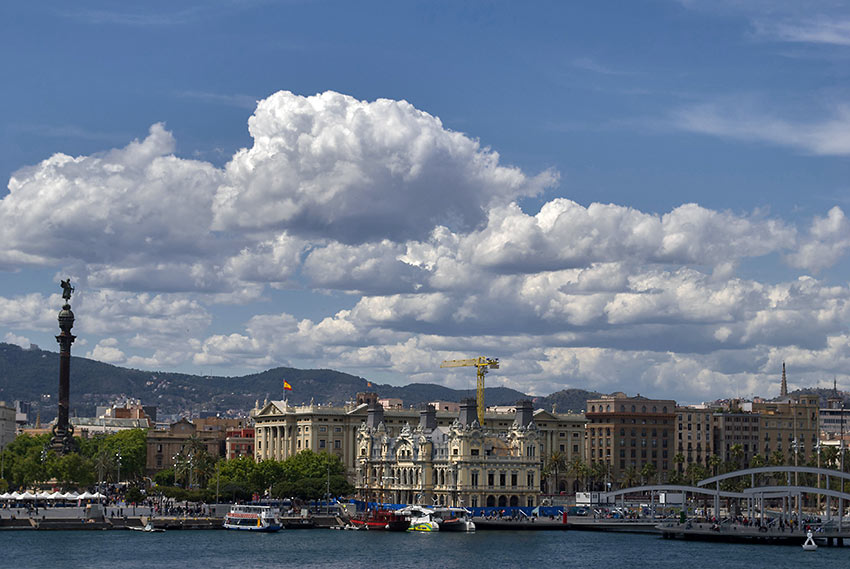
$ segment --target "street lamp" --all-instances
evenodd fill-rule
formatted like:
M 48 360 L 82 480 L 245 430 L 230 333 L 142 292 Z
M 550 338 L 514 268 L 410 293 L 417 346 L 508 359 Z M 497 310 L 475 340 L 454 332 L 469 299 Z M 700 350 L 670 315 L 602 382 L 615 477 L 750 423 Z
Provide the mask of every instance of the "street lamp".
M 821 448 L 821 443 L 819 439 L 814 447 L 817 455 L 817 466 L 818 470 L 817 481 L 819 490 L 821 485 L 820 478 L 820 470 Z M 820 507 L 820 493 L 818 493 L 816 498 L 817 502 L 816 507 L 819 513 Z
M 117 451 L 115 456 L 117 465 L 117 483 L 120 487 L 120 476 L 121 466 L 122 456 L 120 451 Z

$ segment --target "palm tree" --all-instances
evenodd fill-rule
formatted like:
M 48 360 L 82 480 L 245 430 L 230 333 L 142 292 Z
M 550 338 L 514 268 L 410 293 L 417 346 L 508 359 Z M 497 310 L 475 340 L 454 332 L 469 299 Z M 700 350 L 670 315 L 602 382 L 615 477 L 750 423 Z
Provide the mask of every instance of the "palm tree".
M 621 480 L 621 485 L 623 488 L 627 488 L 635 486 L 640 480 L 640 476 L 636 468 L 630 466 L 623 472 Z
M 107 474 L 115 470 L 115 466 L 114 455 L 104 449 L 97 453 L 94 458 L 94 465 L 98 475 L 98 485 L 105 481 Z
M 695 486 L 697 482 L 707 477 L 708 476 L 708 472 L 704 466 L 698 463 L 692 463 L 688 465 L 686 473 L 686 480 L 690 485 Z
M 824 446 L 821 451 L 822 459 L 822 465 L 835 468 L 838 463 L 838 458 L 839 452 L 837 447 L 831 446 Z
M 603 491 L 607 491 L 607 489 L 604 485 L 609 480 L 611 472 L 611 464 L 606 461 L 600 461 L 595 463 L 594 463 L 591 470 L 595 479 L 603 485 Z
M 652 478 L 657 474 L 657 470 L 654 464 L 650 463 L 646 463 L 640 470 L 640 474 L 643 484 L 647 484 L 650 483 Z
M 680 473 L 684 472 L 683 471 L 683 465 L 685 461 L 685 457 L 682 453 L 678 453 L 673 457 L 673 461 L 677 466 L 677 471 Z
M 742 468 L 742 460 L 744 453 L 743 446 L 740 444 L 733 444 L 730 448 L 730 454 L 735 465 L 735 469 L 739 469 Z
M 719 456 L 715 455 L 711 455 L 707 461 L 708 466 L 712 469 L 714 477 L 718 474 L 718 468 L 722 462 Z
M 567 467 L 567 475 L 581 484 L 586 474 L 587 468 L 585 464 L 579 456 L 575 456 L 570 462 Z
M 557 493 L 560 472 L 567 469 L 567 464 L 565 455 L 559 451 L 553 451 L 546 459 L 544 464 L 543 473 L 544 477 L 550 479 L 549 489 L 552 494 Z

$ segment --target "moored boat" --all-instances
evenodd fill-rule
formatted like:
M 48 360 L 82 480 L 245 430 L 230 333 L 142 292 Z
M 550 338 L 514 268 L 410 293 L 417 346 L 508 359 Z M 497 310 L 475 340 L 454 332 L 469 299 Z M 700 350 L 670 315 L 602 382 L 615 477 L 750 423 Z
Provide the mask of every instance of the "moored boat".
M 474 532 L 476 528 L 474 522 L 470 520 L 469 512 L 463 508 L 447 507 L 449 508 L 440 508 L 436 509 L 433 515 L 439 526 L 440 531 L 457 532 Z
M 279 531 L 282 527 L 281 522 L 274 508 L 267 506 L 243 505 L 233 505 L 225 517 L 224 525 L 224 529 L 235 530 L 266 532 L 274 532 Z
M 408 506 L 398 511 L 398 514 L 403 515 L 409 520 L 409 526 L 406 531 L 419 532 L 436 532 L 440 530 L 439 524 L 434 518 L 434 510 L 420 506 Z
M 361 515 L 353 517 L 349 522 L 354 526 L 360 528 L 365 528 L 370 530 L 391 531 L 406 531 L 410 525 L 410 521 L 405 517 L 389 510 L 377 509 L 375 510 L 370 510 Z

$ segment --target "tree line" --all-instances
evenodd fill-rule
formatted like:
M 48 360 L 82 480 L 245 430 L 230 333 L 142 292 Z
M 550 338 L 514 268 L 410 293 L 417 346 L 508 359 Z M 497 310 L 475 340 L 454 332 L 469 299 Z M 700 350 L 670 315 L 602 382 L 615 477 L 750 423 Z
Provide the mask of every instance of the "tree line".
M 581 491 L 604 491 L 609 482 L 613 489 L 633 487 L 638 485 L 668 483 L 694 486 L 697 482 L 706 478 L 746 468 L 793 465 L 795 460 L 793 450 L 786 454 L 777 450 L 766 456 L 756 454 L 746 463 L 744 459 L 745 453 L 742 445 L 736 444 L 729 448 L 730 459 L 725 461 L 718 455 L 710 455 L 704 464 L 697 462 L 686 463 L 686 456 L 680 452 L 671 459 L 675 467 L 666 473 L 659 472 L 653 464 L 647 462 L 642 468 L 628 467 L 617 477 L 613 477 L 610 463 L 603 461 L 586 462 L 578 456 L 569 461 L 564 453 L 556 451 L 548 455 L 543 463 L 544 492 L 552 494 L 562 491 L 572 494 L 574 489 Z M 807 460 L 802 456 L 797 457 L 797 465 L 835 469 L 839 470 L 844 464 L 844 471 L 850 470 L 850 457 L 842 462 L 839 449 L 832 446 L 824 446 L 819 456 L 813 452 Z M 749 480 L 727 479 L 720 484 L 724 490 L 737 491 L 749 485 Z M 817 476 L 812 474 L 800 474 L 800 484 L 817 486 Z M 567 487 L 568 481 L 576 481 L 576 486 Z M 777 482 L 785 475 L 775 475 Z
M 248 456 L 227 460 L 211 455 L 196 437 L 191 438 L 175 458 L 174 467 L 159 471 L 152 479 L 145 476 L 146 456 L 146 430 L 134 429 L 87 439 L 76 438 L 79 451 L 59 456 L 49 449 L 50 435 L 20 435 L 0 452 L 0 492 L 41 487 L 58 487 L 64 491 L 100 488 L 122 482 L 123 490 L 137 497 L 141 490 L 179 500 L 212 501 L 218 497 L 231 500 L 247 500 L 256 495 L 278 498 L 319 499 L 329 492 L 333 496 L 351 495 L 355 490 L 347 480 L 345 467 L 338 456 L 305 450 L 283 461 L 265 460 L 258 463 Z

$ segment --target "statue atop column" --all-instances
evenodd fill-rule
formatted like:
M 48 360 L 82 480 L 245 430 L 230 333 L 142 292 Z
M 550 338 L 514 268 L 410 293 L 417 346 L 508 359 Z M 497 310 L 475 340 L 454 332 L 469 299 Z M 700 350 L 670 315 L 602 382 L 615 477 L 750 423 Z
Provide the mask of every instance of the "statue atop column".
M 60 346 L 59 387 L 59 393 L 56 425 L 53 427 L 50 448 L 60 456 L 77 450 L 76 443 L 73 437 L 74 430 L 69 420 L 70 399 L 69 395 L 71 346 L 76 337 L 70 333 L 75 319 L 69 301 L 74 290 L 69 278 L 60 282 L 63 292 L 62 297 L 65 301 L 58 317 L 59 325 L 61 332 L 56 338 Z

